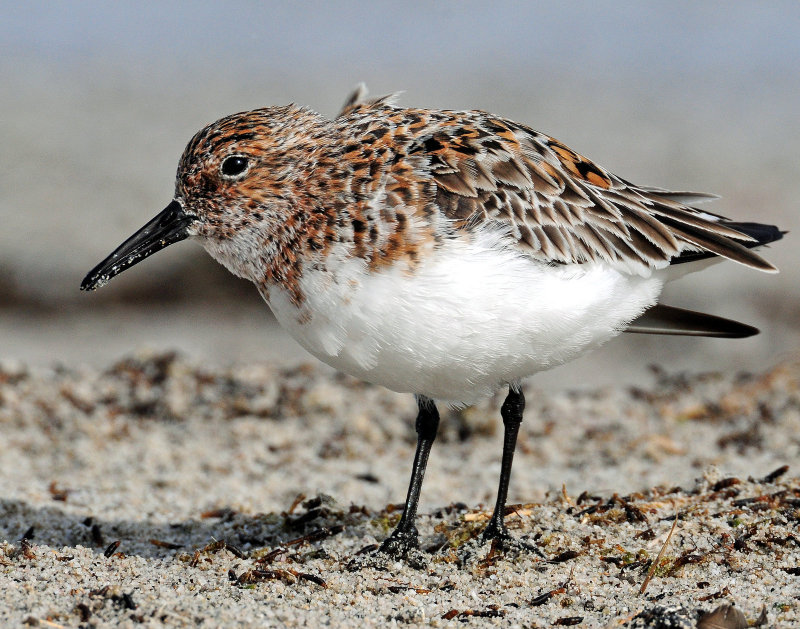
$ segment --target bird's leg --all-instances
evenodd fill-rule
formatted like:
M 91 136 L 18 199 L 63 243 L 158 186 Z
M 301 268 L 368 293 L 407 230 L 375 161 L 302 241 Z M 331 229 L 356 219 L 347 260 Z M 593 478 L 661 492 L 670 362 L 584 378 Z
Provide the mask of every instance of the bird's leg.
M 492 541 L 499 550 L 526 549 L 542 555 L 536 547 L 520 541 L 511 536 L 504 522 L 506 501 L 519 428 L 521 423 L 525 404 L 525 399 L 522 391 L 509 387 L 509 392 L 501 408 L 501 415 L 504 426 L 504 439 L 500 478 L 496 503 L 490 520 L 482 535 L 483 541 Z
M 419 412 L 416 421 L 416 430 L 418 437 L 416 450 L 408 492 L 402 517 L 394 531 L 383 543 L 380 548 L 380 552 L 396 557 L 406 555 L 408 551 L 418 547 L 418 533 L 415 523 L 418 503 L 422 484 L 431 447 L 436 437 L 439 423 L 439 415 L 433 400 L 423 396 L 417 396 Z

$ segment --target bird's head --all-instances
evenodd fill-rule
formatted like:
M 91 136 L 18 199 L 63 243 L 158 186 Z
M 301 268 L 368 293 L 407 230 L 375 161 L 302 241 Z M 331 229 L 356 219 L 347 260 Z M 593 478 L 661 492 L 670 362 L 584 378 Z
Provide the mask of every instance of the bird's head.
M 257 282 L 272 253 L 275 235 L 284 231 L 302 202 L 308 169 L 313 167 L 320 138 L 324 137 L 324 120 L 311 111 L 290 105 L 249 111 L 222 118 L 199 131 L 188 144 L 180 160 L 176 181 L 175 196 L 166 208 L 141 228 L 87 274 L 81 285 L 81 290 L 93 290 L 102 286 L 115 276 L 169 245 L 188 238 L 197 239 L 212 256 L 237 275 Z

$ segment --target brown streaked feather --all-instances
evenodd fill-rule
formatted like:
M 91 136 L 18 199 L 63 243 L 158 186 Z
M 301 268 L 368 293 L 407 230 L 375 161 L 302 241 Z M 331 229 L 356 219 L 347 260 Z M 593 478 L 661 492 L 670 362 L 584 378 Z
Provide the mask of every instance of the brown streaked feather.
M 647 186 L 637 186 L 642 191 L 656 195 L 661 198 L 667 198 L 682 204 L 695 204 L 718 200 L 720 196 L 710 193 L 702 193 L 686 191 L 673 191 L 657 187 Z M 629 182 L 623 180 L 626 185 L 634 185 Z
M 721 236 L 747 242 L 756 242 L 755 239 L 723 223 L 726 219 L 712 215 L 719 220 L 713 221 L 705 218 L 701 215 L 687 214 L 684 206 L 672 207 L 663 203 L 655 204 L 650 205 L 650 211 L 657 216 L 669 217 L 683 224 L 690 225 L 696 228 L 713 232 Z
M 710 200 L 712 195 L 635 185 L 611 173 L 555 139 L 522 125 L 479 111 L 462 112 L 396 108 L 383 99 L 365 101 L 362 93 L 349 98 L 340 120 L 344 124 L 365 123 L 366 132 L 382 138 L 378 144 L 385 148 L 386 199 L 415 200 L 415 212 L 433 222 L 444 218 L 455 229 L 473 230 L 484 224 L 504 225 L 526 254 L 542 262 L 574 264 L 599 261 L 623 267 L 632 272 L 645 272 L 696 256 L 717 255 L 763 271 L 775 271 L 774 267 L 749 248 L 764 242 L 737 228 L 737 223 L 689 205 Z
M 414 120 L 407 153 L 427 160 L 420 170 L 425 174 L 425 163 L 436 187 L 435 199 L 440 211 L 461 229 L 472 229 L 484 219 L 507 225 L 526 253 L 544 262 L 581 263 L 600 260 L 635 268 L 662 267 L 688 250 L 700 249 L 761 270 L 775 270 L 772 265 L 746 247 L 755 240 L 738 230 L 727 219 L 683 204 L 709 200 L 710 195 L 635 186 L 612 174 L 556 140 L 527 127 L 480 112 L 436 112 L 387 108 Z M 387 106 L 379 102 L 364 104 L 354 110 L 371 112 Z M 411 124 L 402 131 L 411 132 Z
M 680 237 L 701 249 L 765 272 L 777 272 L 777 268 L 747 247 L 721 235 L 708 231 L 704 231 L 689 225 L 679 227 L 674 226 L 673 231 Z
M 467 197 L 477 197 L 477 192 L 475 188 L 471 183 L 468 178 L 464 177 L 462 172 L 454 172 L 450 173 L 440 174 L 436 176 L 437 183 L 446 190 L 452 193 Z
M 343 104 L 341 109 L 337 115 L 337 117 L 345 116 L 352 112 L 359 106 L 364 103 L 368 92 L 367 86 L 364 82 L 360 82 L 348 96 Z
M 391 106 L 399 96 L 400 92 L 389 94 L 371 99 L 367 99 L 368 91 L 366 84 L 361 81 L 347 97 L 336 117 L 339 118 L 347 116 L 360 109 L 377 108 L 384 106 Z

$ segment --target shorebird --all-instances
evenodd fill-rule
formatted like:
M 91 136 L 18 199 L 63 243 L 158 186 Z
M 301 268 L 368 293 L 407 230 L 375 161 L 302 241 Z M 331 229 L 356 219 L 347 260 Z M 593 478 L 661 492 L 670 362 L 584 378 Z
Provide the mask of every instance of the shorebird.
M 664 283 L 725 258 L 760 271 L 778 271 L 753 249 L 782 238 L 783 232 L 771 225 L 734 221 L 695 207 L 716 196 L 636 185 L 618 177 L 553 138 L 524 125 L 485 112 L 398 108 L 390 96 L 367 101 L 357 92 L 333 120 L 294 104 L 232 114 L 205 127 L 192 138 L 180 159 L 174 197 L 167 207 L 100 263 L 84 278 L 81 289 L 92 290 L 168 245 L 191 237 L 230 271 L 253 282 L 283 328 L 316 358 L 357 378 L 416 395 L 418 441 L 403 516 L 379 551 L 401 557 L 417 549 L 416 511 L 427 460 L 440 423 L 436 403 L 467 406 L 505 386 L 509 391 L 500 411 L 505 428 L 497 501 L 483 537 L 502 549 L 531 547 L 510 535 L 503 519 L 514 453 L 525 402 L 520 383 L 527 376 L 569 361 L 624 331 L 742 338 L 757 333 L 755 328 L 726 319 L 657 304 Z

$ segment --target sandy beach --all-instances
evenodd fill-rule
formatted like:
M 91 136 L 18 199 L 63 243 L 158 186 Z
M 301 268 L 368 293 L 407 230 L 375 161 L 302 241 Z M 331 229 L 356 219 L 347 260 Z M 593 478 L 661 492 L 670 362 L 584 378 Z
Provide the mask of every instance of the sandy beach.
M 514 533 L 536 544 L 544 555 L 502 556 L 476 541 L 492 502 L 500 455 L 499 399 L 443 417 L 442 437 L 435 445 L 423 493 L 420 527 L 424 558 L 422 565 L 388 561 L 370 554 L 398 519 L 414 445 L 413 399 L 309 367 L 284 371 L 263 363 L 225 369 L 202 366 L 172 354 L 143 354 L 124 359 L 103 369 L 30 369 L 6 362 L 0 369 L 0 417 L 5 443 L 0 469 L 0 574 L 6 607 L 0 613 L 4 626 L 322 626 L 460 626 L 464 622 L 505 626 L 693 626 L 700 614 L 731 602 L 751 621 L 766 617 L 766 626 L 793 626 L 800 618 L 797 529 L 800 488 L 796 467 L 800 426 L 800 366 L 786 362 L 760 374 L 655 374 L 648 388 L 610 387 L 579 393 L 551 393 L 530 387 L 511 490 L 509 523 Z M 665 548 L 677 512 L 679 520 Z

